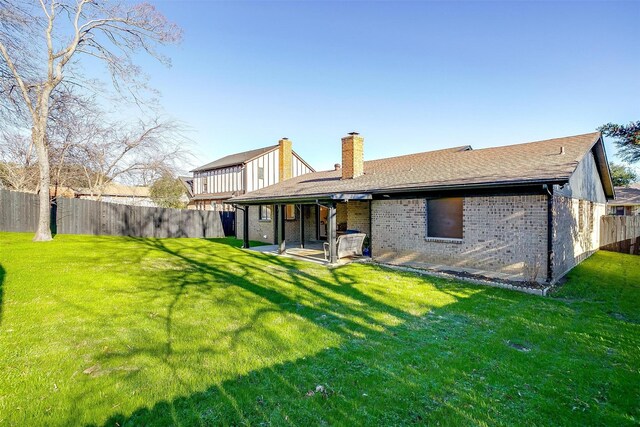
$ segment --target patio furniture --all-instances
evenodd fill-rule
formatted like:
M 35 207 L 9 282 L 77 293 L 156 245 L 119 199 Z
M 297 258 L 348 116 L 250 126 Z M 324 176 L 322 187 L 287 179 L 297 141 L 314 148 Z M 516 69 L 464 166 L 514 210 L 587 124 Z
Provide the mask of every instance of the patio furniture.
M 339 259 L 344 257 L 357 256 L 363 256 L 362 250 L 364 241 L 366 237 L 366 233 L 350 233 L 348 234 L 344 234 L 337 237 L 337 258 Z M 325 260 L 329 258 L 329 242 L 324 242 L 323 247 L 325 256 Z

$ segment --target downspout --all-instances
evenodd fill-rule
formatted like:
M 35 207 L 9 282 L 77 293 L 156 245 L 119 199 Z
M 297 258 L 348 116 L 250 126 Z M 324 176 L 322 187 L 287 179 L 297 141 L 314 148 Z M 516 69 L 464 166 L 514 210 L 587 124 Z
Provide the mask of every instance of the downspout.
M 543 188 L 547 194 L 547 283 L 551 284 L 553 279 L 553 263 L 554 259 L 553 246 L 553 237 L 554 233 L 553 226 L 553 186 L 549 187 L 547 184 L 543 184 Z

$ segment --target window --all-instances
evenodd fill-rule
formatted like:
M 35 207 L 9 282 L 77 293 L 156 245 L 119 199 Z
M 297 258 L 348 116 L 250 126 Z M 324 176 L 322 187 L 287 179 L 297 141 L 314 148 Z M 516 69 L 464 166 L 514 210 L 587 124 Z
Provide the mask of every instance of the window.
M 296 218 L 296 206 L 294 205 L 286 205 L 285 208 L 285 220 L 295 220 Z
M 427 238 L 434 238 L 462 239 L 463 235 L 463 198 L 440 198 L 427 200 Z
M 205 177 L 203 180 L 202 186 L 203 188 L 203 193 L 207 193 L 208 191 L 208 178 Z
M 588 210 L 588 222 L 589 232 L 593 231 L 594 227 L 594 205 L 592 201 L 589 201 Z
M 616 206 L 615 209 L 615 215 L 621 216 L 625 215 L 625 207 L 623 206 Z
M 259 206 L 259 220 L 264 221 L 270 221 L 272 216 L 272 207 L 270 206 L 263 205 Z
M 258 179 L 260 180 L 264 180 L 264 167 L 258 167 Z

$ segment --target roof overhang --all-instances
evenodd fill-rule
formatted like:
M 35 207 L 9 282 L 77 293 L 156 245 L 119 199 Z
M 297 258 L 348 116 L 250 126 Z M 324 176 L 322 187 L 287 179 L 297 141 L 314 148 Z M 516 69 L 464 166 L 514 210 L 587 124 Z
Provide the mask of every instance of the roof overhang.
M 285 196 L 263 197 L 237 200 L 233 199 L 226 200 L 224 203 L 236 205 L 253 205 L 276 204 L 319 204 L 341 202 L 352 200 L 370 200 L 373 198 L 371 194 L 367 193 L 336 193 L 334 194 L 322 194 L 298 196 Z
M 607 200 L 611 200 L 615 199 L 615 190 L 607 157 L 602 138 L 602 136 L 600 136 L 591 149 L 595 159 L 597 168 Z
M 207 165 L 200 167 L 196 168 L 189 171 L 191 173 L 197 172 L 212 171 L 214 170 L 227 168 L 239 166 L 243 166 L 244 164 L 243 162 L 237 163 L 239 162 L 235 162 L 233 163 L 227 164 L 223 164 L 212 168 L 210 167 L 204 167 Z
M 214 194 L 208 193 L 210 194 L 200 194 L 196 195 L 191 199 L 196 200 L 225 200 L 230 198 L 233 197 L 233 193 L 222 193 Z
M 563 185 L 568 182 L 568 178 L 554 178 L 545 180 L 512 181 L 484 183 L 429 186 L 419 186 L 396 188 L 384 188 L 358 193 L 323 193 L 307 195 L 287 195 L 252 197 L 248 194 L 239 199 L 232 198 L 224 202 L 235 205 L 293 204 L 320 204 L 324 203 L 379 199 L 390 197 L 434 197 L 449 194 L 472 196 L 476 191 L 479 195 L 508 193 L 513 194 L 541 194 L 546 193 L 546 186 Z

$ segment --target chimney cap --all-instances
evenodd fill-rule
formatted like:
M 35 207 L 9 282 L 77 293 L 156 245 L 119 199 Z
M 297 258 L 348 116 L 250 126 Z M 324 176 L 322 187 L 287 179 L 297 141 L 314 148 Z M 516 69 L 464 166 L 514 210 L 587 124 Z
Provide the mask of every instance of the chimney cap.
M 334 163 L 334 168 L 335 170 L 339 170 L 341 169 L 341 165 L 340 163 L 336 163 L 335 165 Z
M 282 137 L 281 140 L 288 140 L 288 138 L 286 137 Z
M 359 132 L 353 131 L 351 132 L 349 132 L 348 135 L 354 136 L 359 135 Z

